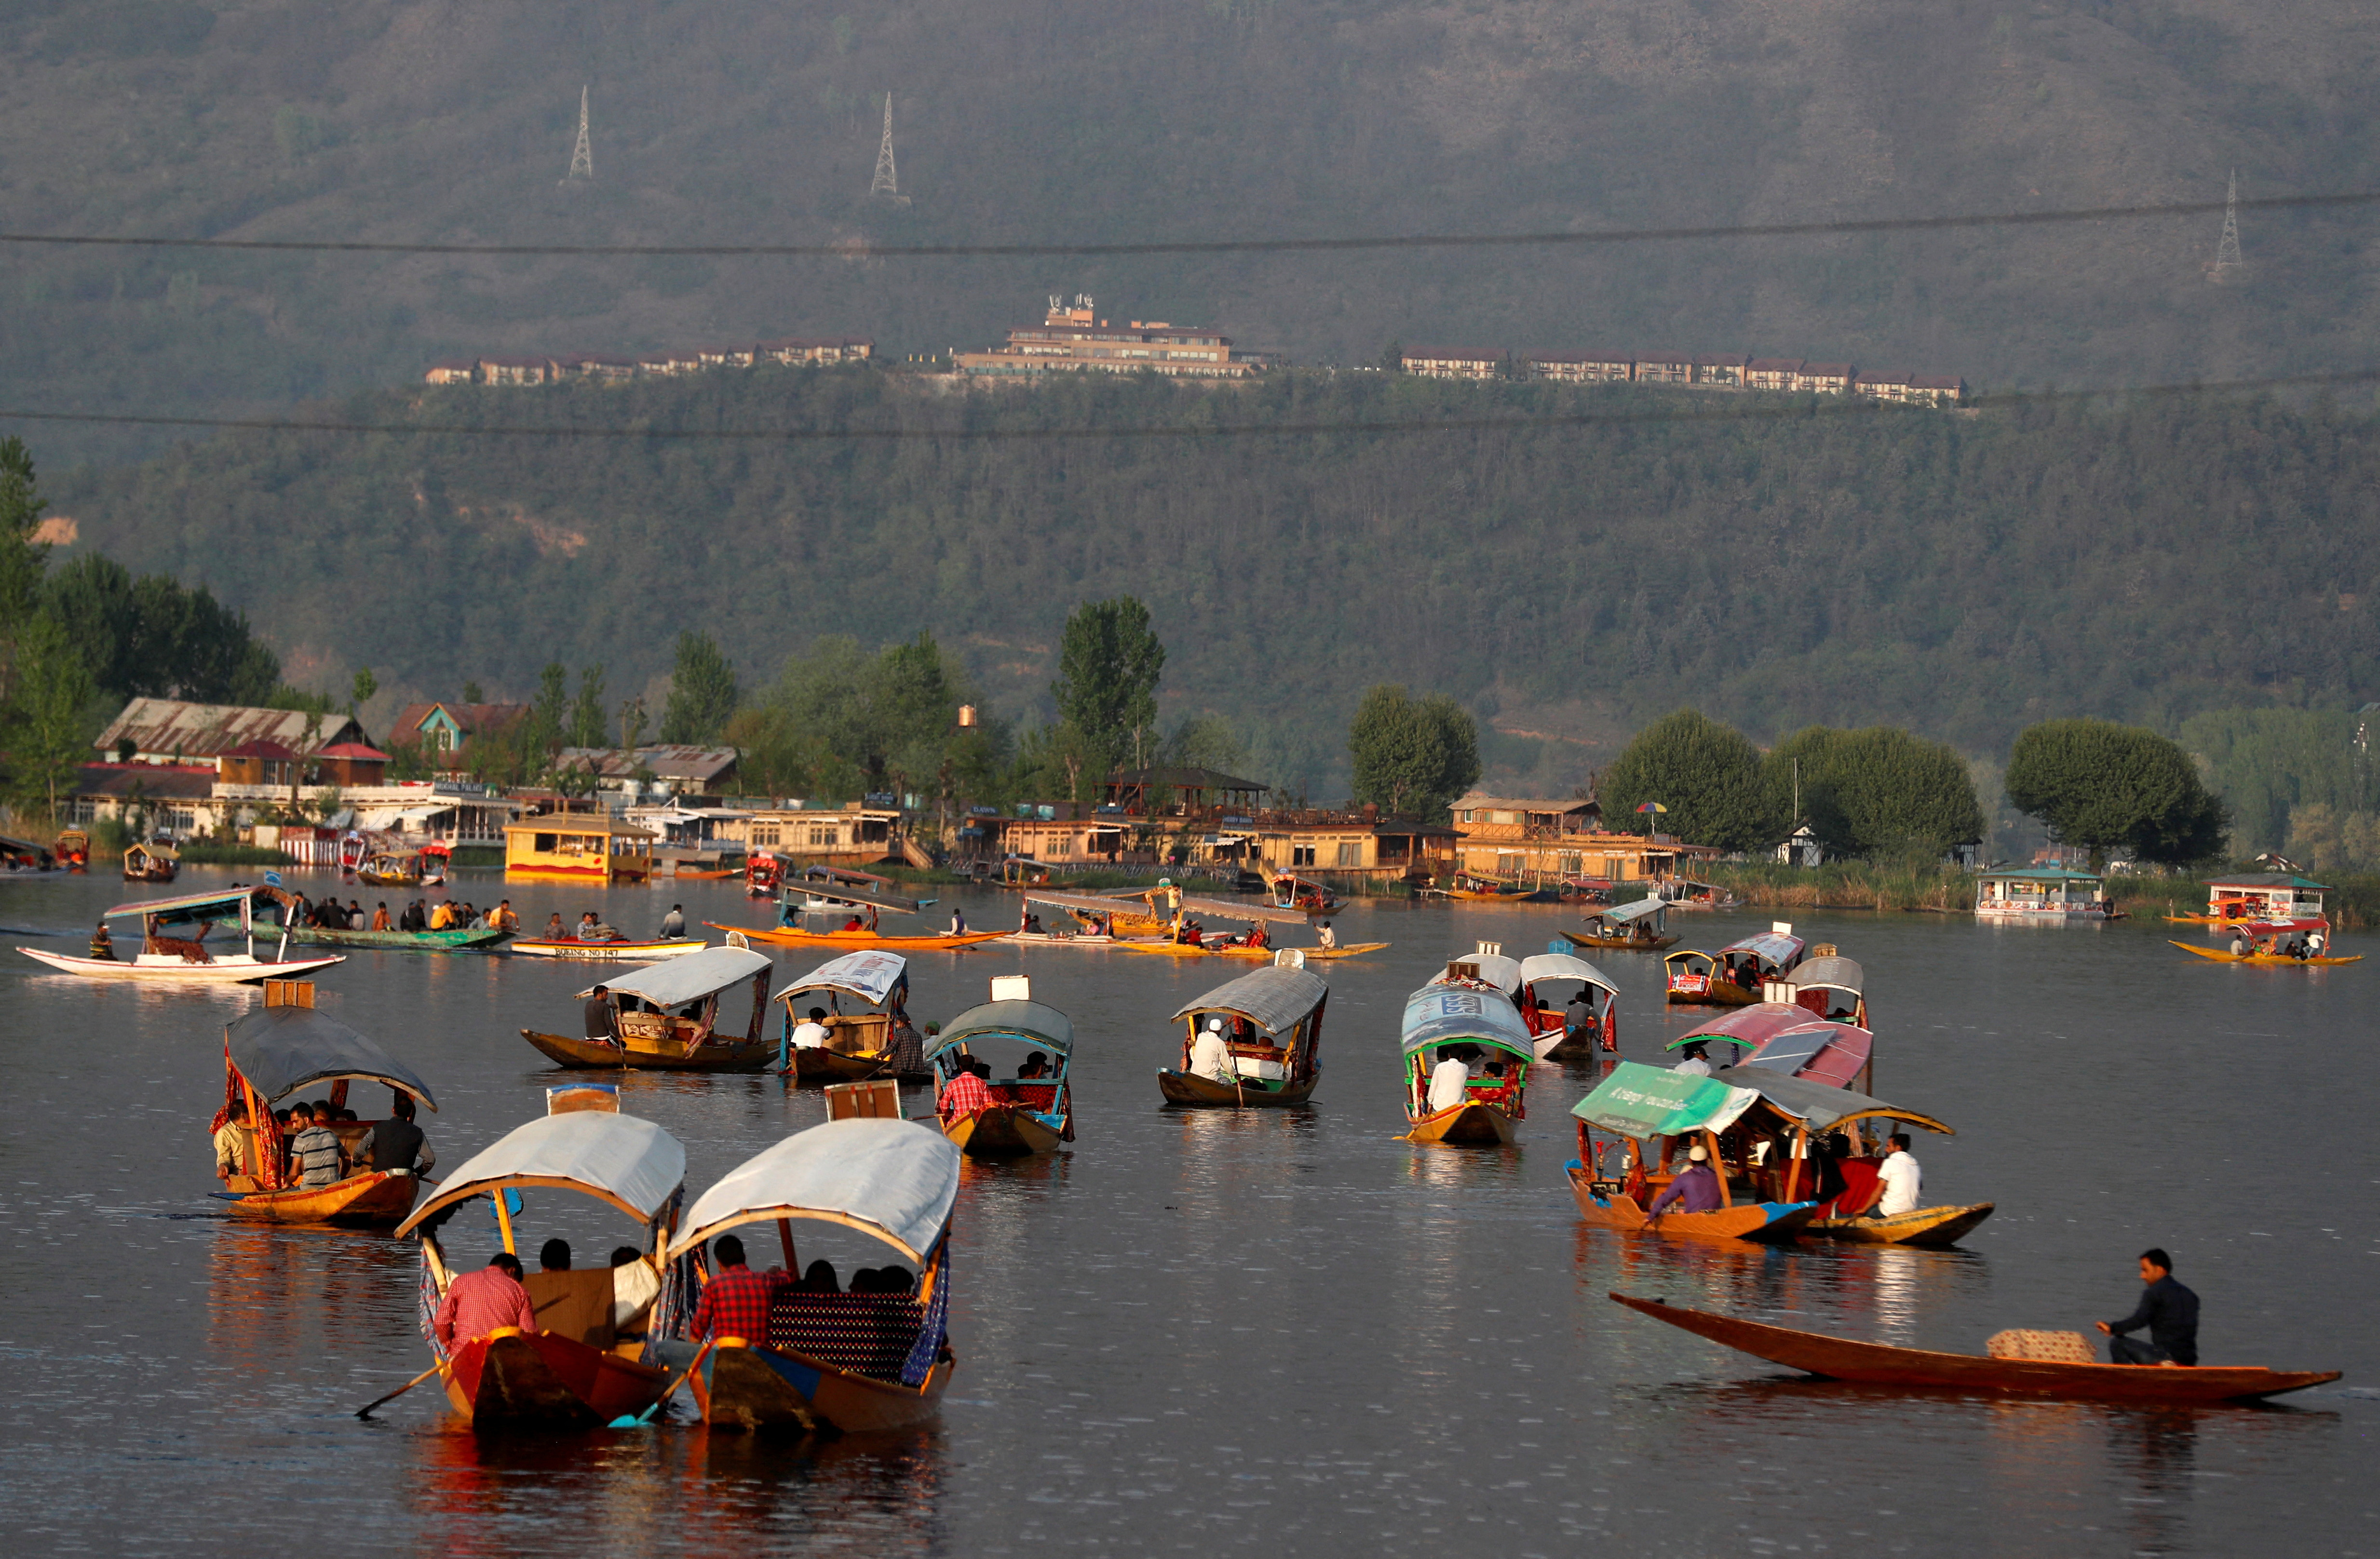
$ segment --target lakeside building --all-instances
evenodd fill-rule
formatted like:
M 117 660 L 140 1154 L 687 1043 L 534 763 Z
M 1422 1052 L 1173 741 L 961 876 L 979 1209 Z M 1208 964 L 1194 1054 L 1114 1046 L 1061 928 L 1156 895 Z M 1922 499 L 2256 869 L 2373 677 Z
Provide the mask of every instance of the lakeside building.
M 214 760 L 244 744 L 259 741 L 277 743 L 302 760 L 343 743 L 366 743 L 365 732 L 355 719 L 344 714 L 217 705 L 145 696 L 133 698 L 91 743 L 95 749 L 114 755 L 118 763 L 176 765 L 205 759 L 211 770 Z
M 1253 356 L 1233 351 L 1231 340 L 1209 329 L 1155 320 L 1129 320 L 1124 328 L 1098 318 L 1090 296 L 1079 295 L 1071 302 L 1053 295 L 1041 325 L 1012 328 L 1004 344 L 983 351 L 957 353 L 954 357 L 959 372 L 984 377 L 1026 376 L 1059 371 L 1152 372 L 1171 377 L 1245 379 L 1260 371 L 1262 363 Z
M 1717 847 L 1685 844 L 1669 836 L 1606 832 L 1598 803 L 1590 798 L 1509 798 L 1475 791 L 1455 801 L 1451 814 L 1461 835 L 1458 852 L 1462 870 L 1475 876 L 1512 879 L 1527 877 L 1601 880 L 1611 885 L 1659 883 L 1674 877 L 1682 864 L 1713 859 L 1720 853 Z
M 710 835 L 720 841 L 738 843 L 753 852 L 764 851 L 797 864 L 867 864 L 905 857 L 902 808 L 884 797 L 880 803 L 827 804 L 813 805 L 799 802 L 753 806 L 747 811 L 725 816 Z
M 1446 347 L 1415 347 L 1402 352 L 1403 371 L 1411 375 L 1446 379 L 1493 380 L 1503 376 L 1506 354 L 1500 350 Z
M 1516 360 L 1520 378 L 1539 381 L 1594 383 L 1631 383 L 1718 390 L 1864 396 L 1877 401 L 1954 408 L 1967 400 L 1967 385 L 1960 376 L 1918 374 L 1908 370 L 1860 370 L 1854 364 L 1779 357 L 1754 357 L 1739 353 L 1700 354 L 1532 351 L 1521 354 Z M 1500 355 L 1482 351 L 1453 354 L 1418 349 L 1404 355 L 1404 372 L 1423 377 L 1495 378 L 1484 366 L 1500 361 Z
M 590 354 L 516 357 L 492 356 L 443 360 L 428 368 L 423 381 L 434 385 L 472 384 L 504 387 L 538 386 L 574 381 L 617 382 L 638 378 L 671 378 L 703 372 L 771 366 L 827 365 L 870 360 L 874 344 L 869 338 L 837 336 L 702 346 L 692 350 L 663 349 L 634 357 Z
M 670 743 L 638 746 L 632 750 L 565 746 L 558 754 L 555 766 L 558 772 L 592 772 L 598 791 L 633 801 L 648 792 L 657 796 L 710 796 L 727 793 L 736 778 L 738 755 L 736 748 Z
M 492 738 L 506 734 L 528 716 L 532 707 L 528 704 L 418 702 L 402 706 L 392 721 L 387 740 L 394 745 L 418 745 L 424 755 L 446 767 L 473 737 Z

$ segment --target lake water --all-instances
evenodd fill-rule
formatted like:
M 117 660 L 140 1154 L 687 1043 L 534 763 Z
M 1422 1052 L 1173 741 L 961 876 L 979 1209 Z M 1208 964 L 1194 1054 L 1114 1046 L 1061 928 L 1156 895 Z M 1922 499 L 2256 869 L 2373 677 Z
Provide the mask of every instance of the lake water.
M 1958 1251 L 1721 1248 L 1583 1229 L 1562 1175 L 1586 1070 L 1538 1069 L 1517 1146 L 1494 1152 L 1404 1143 L 1395 1030 L 1403 995 L 1481 937 L 1525 956 L 1572 917 L 1557 906 L 1380 906 L 1347 912 L 1342 938 L 1391 941 L 1388 953 L 1333 964 L 1320 1089 L 1305 1112 L 1167 1112 L 1151 1074 L 1176 1051 L 1169 1012 L 1246 965 L 1045 947 L 915 959 L 911 1012 L 947 1019 L 1015 971 L 1077 1024 L 1077 1142 L 1062 1156 L 969 1170 L 954 1219 L 953 1340 L 961 1362 L 938 1421 L 898 1438 L 816 1446 L 677 1427 L 548 1438 L 473 1435 L 425 1384 L 365 1423 L 352 1410 L 424 1368 L 409 1241 L 243 1227 L 212 1215 L 206 1118 L 221 1096 L 222 1025 L 257 997 L 91 985 L 6 956 L 0 1342 L 11 1364 L 0 1429 L 0 1520 L 18 1551 L 540 1553 L 782 1548 L 858 1553 L 1569 1553 L 1606 1538 L 1636 1553 L 2350 1553 L 2380 1548 L 2371 1445 L 2380 1420 L 2380 1337 L 2361 1304 L 2380 1266 L 2369 1103 L 2380 966 L 2265 971 L 2204 965 L 2164 945 L 2165 925 L 2017 929 L 1935 915 L 1803 914 L 1795 928 L 1864 964 L 1878 1037 L 1876 1092 L 1959 1129 L 1918 1142 L 1928 1202 L 1997 1201 L 2000 1211 Z M 2002 1326 L 2082 1328 L 2135 1302 L 2134 1254 L 2165 1244 L 2204 1302 L 2204 1358 L 2349 1372 L 2277 1408 L 2169 1411 L 1906 1396 L 1805 1382 L 1609 1304 L 1613 1288 L 1854 1336 L 1971 1352 Z M 588 971 L 506 958 L 362 953 L 323 975 L 324 1005 L 415 1065 L 441 1099 L 424 1123 L 448 1167 L 540 1110 L 551 1070 L 516 1031 L 569 1022 Z M 623 1098 L 686 1143 L 690 1195 L 753 1152 L 824 1117 L 820 1098 L 766 1078 L 674 1079 L 630 1076 Z M 650 932 L 673 899 L 698 919 L 759 920 L 730 884 L 588 892 L 464 877 L 456 891 L 484 902 L 508 891 L 530 925 L 598 903 L 625 931 Z M 95 876 L 0 882 L 6 941 L 79 949 L 99 909 L 135 891 Z M 1623 1055 L 1652 1060 L 1669 1034 L 1655 958 L 1612 952 Z M 541 1195 L 522 1220 L 530 1241 L 561 1231 L 589 1263 L 629 1232 L 577 1199 Z M 1675 915 L 1688 946 L 1718 946 L 1770 915 Z M 495 1236 L 468 1213 L 447 1234 L 458 1260 L 478 1265 Z M 948 888 L 985 926 L 1015 914 L 1013 898 Z

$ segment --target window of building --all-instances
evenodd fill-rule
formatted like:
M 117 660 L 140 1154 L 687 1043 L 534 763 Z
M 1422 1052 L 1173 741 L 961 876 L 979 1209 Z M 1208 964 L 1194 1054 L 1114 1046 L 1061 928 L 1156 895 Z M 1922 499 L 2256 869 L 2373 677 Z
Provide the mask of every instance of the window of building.
M 811 825 L 808 832 L 808 843 L 813 846 L 834 846 L 840 842 L 840 830 L 832 826 Z
M 1360 840 L 1344 840 L 1338 843 L 1336 863 L 1340 867 L 1360 868 L 1362 864 L 1362 846 Z
M 1300 845 L 1293 847 L 1292 861 L 1293 866 L 1312 866 L 1316 860 L 1316 848 L 1311 845 Z

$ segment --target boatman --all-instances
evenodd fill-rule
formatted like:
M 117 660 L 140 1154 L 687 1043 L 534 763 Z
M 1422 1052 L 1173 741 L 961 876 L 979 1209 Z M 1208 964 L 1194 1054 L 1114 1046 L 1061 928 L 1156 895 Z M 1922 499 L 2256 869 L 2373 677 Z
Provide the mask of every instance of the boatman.
M 1564 1015 L 1564 1045 L 1576 1045 L 1585 1043 L 1596 1025 L 1591 986 L 1584 986 L 1568 1000 Z
M 1221 1018 L 1210 1018 L 1191 1046 L 1189 1070 L 1194 1075 L 1219 1082 L 1232 1082 L 1229 1050 Z
M 584 1010 L 586 1038 L 591 1042 L 609 1044 L 615 1043 L 614 1025 L 615 1014 L 605 985 L 598 985 L 591 991 Z
M 435 1166 L 435 1156 L 422 1130 L 414 1122 L 415 1107 L 412 1097 L 399 1093 L 394 1101 L 391 1117 L 374 1123 L 365 1157 L 372 1171 L 400 1171 L 425 1177 Z
M 1888 1138 L 1889 1152 L 1877 1169 L 1877 1182 L 1882 1191 L 1873 1215 L 1889 1217 L 1916 1210 L 1921 1202 L 1922 1169 L 1909 1150 L 1912 1140 L 1906 1132 L 1895 1132 Z
M 686 934 L 686 923 L 681 904 L 674 904 L 662 921 L 659 935 L 663 939 L 682 938 Z
M 112 938 L 105 922 L 102 920 L 97 925 L 90 941 L 89 957 L 95 961 L 116 961 Z
M 460 1275 L 451 1282 L 433 1316 L 432 1325 L 441 1344 L 450 1351 L 456 1346 L 509 1325 L 529 1334 L 540 1331 L 529 1295 L 519 1280 L 523 1269 L 517 1257 L 510 1251 L 499 1251 L 479 1271 Z
M 1330 921 L 1326 920 L 1319 923 L 1318 929 L 1318 946 L 1323 949 L 1332 949 L 1338 946 L 1336 935 Z
M 827 1014 L 825 1009 L 814 1007 L 808 1010 L 807 1021 L 795 1028 L 790 1038 L 792 1047 L 798 1049 L 823 1047 L 831 1035 L 825 1021 Z
M 1720 1190 L 1717 1175 L 1709 1163 L 1706 1148 L 1698 1144 L 1689 1149 L 1688 1166 L 1677 1175 L 1650 1208 L 1647 1217 L 1657 1220 L 1674 1203 L 1682 1213 L 1694 1214 L 1717 1210 L 1721 1204 Z
M 954 904 L 952 911 L 949 935 L 958 936 L 966 934 L 966 925 L 962 909 Z
M 2172 1260 L 2163 1248 L 2153 1248 L 2140 1254 L 2139 1268 L 2144 1290 L 2136 1311 L 2123 1321 L 2096 1323 L 2097 1331 L 2110 1335 L 2110 1360 L 2116 1364 L 2193 1366 L 2198 1362 L 2197 1334 L 2199 1315 L 2199 1296 L 2172 1278 Z M 2143 1344 L 2125 1335 L 2146 1326 L 2150 1340 Z
M 234 1178 L 245 1176 L 248 1108 L 245 1095 L 234 1095 L 226 1106 L 225 1123 L 214 1131 L 212 1142 L 216 1172 L 219 1179 L 228 1184 Z
M 770 1310 L 779 1287 L 791 1281 L 791 1275 L 778 1268 L 764 1274 L 750 1271 L 740 1238 L 732 1234 L 720 1237 L 711 1247 L 718 1269 L 703 1287 L 688 1329 L 690 1339 L 736 1336 L 748 1341 L 766 1341 Z
M 1426 1104 L 1427 1112 L 1433 1113 L 1460 1106 L 1465 1102 L 1470 1073 L 1469 1061 L 1457 1052 L 1470 1047 L 1458 1045 L 1450 1045 L 1439 1050 L 1440 1058 L 1431 1070 Z

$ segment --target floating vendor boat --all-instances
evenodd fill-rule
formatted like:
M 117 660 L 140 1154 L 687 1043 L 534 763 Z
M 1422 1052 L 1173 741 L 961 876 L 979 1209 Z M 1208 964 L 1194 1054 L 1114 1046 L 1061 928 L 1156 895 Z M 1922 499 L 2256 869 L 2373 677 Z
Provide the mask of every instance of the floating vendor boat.
M 558 938 L 515 938 L 506 949 L 511 955 L 561 960 L 567 961 L 646 961 L 689 956 L 702 951 L 710 945 L 703 938 L 658 938 L 585 941 L 575 937 Z
M 2197 957 L 2216 961 L 2266 966 L 2335 966 L 2359 961 L 2362 955 L 2334 955 L 2327 952 L 2330 927 L 2326 920 L 2254 921 L 2234 925 L 2231 944 L 2211 948 L 2174 941 L 2169 944 Z
M 379 887 L 435 887 L 446 880 L 447 852 L 423 850 L 382 850 L 369 853 L 355 868 L 355 874 L 363 884 Z
M 947 1341 L 949 1224 L 960 1180 L 960 1153 L 948 1139 L 923 1126 L 899 1119 L 845 1118 L 812 1127 L 747 1160 L 698 1200 L 668 1251 L 674 1285 L 705 1261 L 707 1241 L 747 1225 L 775 1224 L 788 1277 L 771 1295 L 764 1337 L 721 1335 L 699 1343 L 682 1335 L 654 1344 L 656 1355 L 675 1369 L 687 1370 L 703 1421 L 712 1427 L 856 1432 L 903 1428 L 932 1414 L 956 1363 Z M 799 1266 L 793 1226 L 799 1221 L 856 1229 L 890 1247 L 917 1269 L 914 1291 L 813 1293 L 790 1281 Z M 674 1318 L 695 1308 L 682 1286 L 657 1308 Z
M 2204 914 L 2167 915 L 2168 923 L 2227 926 L 2241 923 L 2325 919 L 2324 896 L 2332 888 L 2293 873 L 2264 873 L 2228 876 L 2208 882 L 2208 907 Z
M 286 1161 L 285 1138 L 273 1112 L 274 1105 L 305 1088 L 328 1082 L 330 1105 L 345 1108 L 351 1082 L 379 1082 L 434 1111 L 438 1106 L 426 1082 L 362 1033 L 314 1009 L 311 982 L 273 980 L 266 983 L 264 1005 L 226 1025 L 225 1038 L 225 1097 L 210 1130 L 235 1130 L 241 1170 L 225 1180 L 226 1191 L 213 1193 L 237 1219 L 278 1224 L 393 1227 L 412 1209 L 420 1183 L 408 1170 L 358 1171 L 323 1187 L 299 1187 Z M 370 1135 L 373 1121 L 333 1127 L 352 1153 Z M 246 1123 L 233 1121 L 237 1105 Z
M 1275 965 L 1245 974 L 1185 1004 L 1172 1015 L 1174 1022 L 1187 1021 L 1179 1066 L 1158 1070 L 1160 1088 L 1169 1105 L 1230 1107 L 1282 1107 L 1305 1103 L 1318 1083 L 1318 1042 L 1329 990 L 1327 981 L 1305 969 L 1293 950 L 1284 949 Z
M 162 840 L 134 842 L 126 848 L 122 860 L 122 875 L 125 881 L 167 884 L 175 880 L 178 871 L 179 856 L 174 846 Z
M 1517 1005 L 1533 1036 L 1536 1057 L 1543 1061 L 1591 1055 L 1597 1051 L 1616 1052 L 1616 985 L 1590 963 L 1571 954 L 1550 951 L 1520 961 Z M 1576 1033 L 1570 1027 L 1572 995 L 1580 994 L 1586 997 Z
M 1793 1239 L 1815 1215 L 1815 1202 L 1737 1201 L 1735 1168 L 1725 1154 L 1720 1136 L 1760 1100 L 1758 1090 L 1623 1060 L 1571 1111 L 1578 1120 L 1578 1156 L 1567 1169 L 1581 1217 L 1591 1226 L 1689 1239 L 1777 1241 Z M 1718 1204 L 1711 1209 L 1649 1215 L 1649 1209 L 1675 1178 L 1669 1165 L 1680 1137 L 1698 1137 L 1718 1178 Z
M 1772 923 L 1771 930 L 1730 943 L 1715 953 L 1691 950 L 1670 953 L 1664 961 L 1667 976 L 1667 1002 L 1675 1005 L 1745 1005 L 1761 1000 L 1764 985 L 1780 979 L 1801 961 L 1805 945 L 1792 935 L 1790 923 Z
M 1864 1028 L 1870 1027 L 1864 991 L 1864 973 L 1859 964 L 1834 952 L 1832 944 L 1819 944 L 1805 960 L 1788 972 L 1780 983 L 1790 990 L 1776 994 L 1819 1017 Z
M 1451 972 L 1408 996 L 1402 1024 L 1408 1135 L 1412 1141 L 1459 1145 L 1501 1145 L 1512 1142 L 1517 1122 L 1525 1118 L 1525 1085 L 1535 1041 L 1508 993 L 1488 975 Z M 1480 961 L 1458 961 L 1456 969 Z
M 774 1051 L 762 1035 L 771 963 L 768 957 L 746 947 L 718 947 L 631 971 L 578 992 L 577 999 L 588 1002 L 602 993 L 612 1013 L 609 1033 L 580 1038 L 524 1029 L 519 1033 L 533 1047 L 565 1068 L 755 1073 L 764 1069 Z M 722 994 L 747 980 L 751 985 L 752 1012 L 740 1033 L 719 1026 Z
M 1305 912 L 1278 909 L 1268 903 L 1250 904 L 1183 895 L 1179 889 L 1160 888 L 1144 895 L 1155 908 L 1165 907 L 1170 918 L 1157 923 L 1157 939 L 1125 939 L 1115 944 L 1134 951 L 1181 958 L 1215 955 L 1269 961 L 1277 950 L 1266 927 L 1273 924 L 1304 925 L 1309 920 Z M 1347 957 L 1378 950 L 1389 944 L 1372 943 L 1329 949 L 1301 949 L 1309 957 Z M 1247 924 L 1251 929 L 1237 938 L 1207 936 L 1205 919 L 1229 920 Z M 1145 923 L 1144 917 L 1120 915 L 1111 922 L 1121 935 Z
M 636 1263 L 523 1275 L 540 1329 L 500 1326 L 484 1335 L 441 1341 L 424 1316 L 441 1382 L 454 1408 L 475 1427 L 528 1426 L 582 1428 L 640 1415 L 660 1401 L 670 1376 L 645 1358 L 642 1339 L 621 1336 L 623 1316 L 634 1326 L 660 1284 L 660 1263 L 673 1235 L 683 1188 L 685 1153 L 681 1144 L 655 1123 L 598 1108 L 570 1108 L 528 1122 L 451 1172 L 395 1232 L 420 1237 L 426 1313 L 457 1280 L 435 1233 L 466 1202 L 491 1200 L 504 1251 L 517 1252 L 515 1219 L 525 1210 L 520 1191 L 528 1188 L 573 1190 L 627 1215 L 642 1231 L 642 1253 Z
M 784 872 L 784 864 L 781 858 L 765 850 L 753 852 L 747 858 L 745 872 L 747 896 L 760 899 L 773 899 L 779 892 Z
M 1270 885 L 1271 901 L 1276 909 L 1297 911 L 1309 916 L 1325 916 L 1339 913 L 1346 905 L 1329 886 L 1288 875 L 1274 877 Z
M 783 1006 L 777 1057 L 784 1077 L 798 1084 L 824 1084 L 891 1076 L 897 1082 L 926 1082 L 932 1079 L 923 1061 L 921 1044 L 905 1007 L 908 989 L 905 959 L 897 953 L 869 950 L 840 955 L 780 990 L 771 1000 Z M 808 1010 L 822 1000 L 824 1017 L 815 1020 L 827 1030 L 827 1039 L 820 1045 L 795 1047 L 792 1036 L 809 1019 Z M 845 1012 L 845 1001 L 856 1004 L 862 1010 Z
M 2026 868 L 1994 868 L 1982 876 L 1975 912 L 1978 918 L 2055 923 L 2120 918 L 2107 897 L 2102 877 L 2096 874 L 2056 866 L 2036 866 Z
M 1682 938 L 1666 933 L 1666 914 L 1670 905 L 1656 896 L 1621 905 L 1590 908 L 1584 917 L 1584 928 L 1577 932 L 1564 930 L 1559 934 L 1573 946 L 1611 950 L 1663 951 Z
M 1892 1386 L 1940 1388 L 2044 1398 L 2097 1399 L 2172 1406 L 2262 1399 L 2336 1381 L 2340 1372 L 2280 1372 L 2252 1367 L 2163 1368 L 2099 1363 L 2082 1333 L 1998 1333 L 1989 1341 L 1986 1356 L 1954 1354 L 1858 1342 L 1746 1321 L 1612 1292 L 1609 1299 L 1648 1316 L 1763 1360 L 1825 1379 Z M 2040 1358 L 2044 1338 L 2061 1340 L 2060 1358 Z
M 121 904 L 104 912 L 103 923 L 140 922 L 140 949 L 130 961 L 115 955 L 80 957 L 20 947 L 18 951 L 54 969 L 89 978 L 179 983 L 245 983 L 269 978 L 292 978 L 342 962 L 345 955 L 293 959 L 286 955 L 291 934 L 285 923 L 295 896 L 279 888 L 261 885 Z M 270 961 L 256 958 L 254 945 L 260 911 L 274 906 L 283 922 L 266 927 L 280 934 L 279 956 Z M 246 950 L 216 954 L 204 945 L 206 937 L 218 927 L 237 925 Z
M 1063 1013 L 1031 999 L 1029 978 L 1002 975 L 991 980 L 992 1000 L 961 1014 L 929 1042 L 928 1058 L 935 1072 L 937 1113 L 944 1133 L 962 1153 L 978 1157 L 1012 1157 L 1048 1152 L 1075 1140 L 1069 1073 L 1074 1040 L 1072 1022 Z M 952 1088 L 963 1066 L 982 1060 L 972 1053 L 975 1044 L 995 1042 L 1023 1059 L 1003 1080 L 998 1070 L 982 1082 L 985 1103 L 968 1105 L 968 1089 L 954 1096 Z

